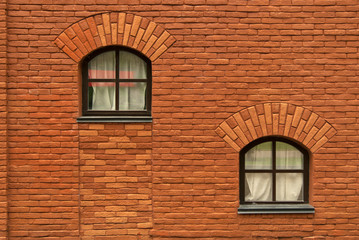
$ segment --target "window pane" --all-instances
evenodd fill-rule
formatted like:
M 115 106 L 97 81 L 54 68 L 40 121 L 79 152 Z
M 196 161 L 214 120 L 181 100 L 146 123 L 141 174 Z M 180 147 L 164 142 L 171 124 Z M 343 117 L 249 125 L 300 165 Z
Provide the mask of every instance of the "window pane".
M 303 174 L 301 173 L 277 173 L 276 176 L 276 200 L 279 201 L 303 201 Z
M 271 141 L 269 142 L 265 142 L 257 145 L 248 151 L 245 155 L 245 169 L 272 169 L 272 143 Z
M 146 93 L 147 83 L 145 82 L 120 82 L 119 93 L 120 110 L 146 110 Z
M 130 53 L 131 52 L 120 51 L 120 62 L 119 60 L 120 66 L 120 79 L 145 79 L 147 78 L 147 74 L 146 69 L 147 71 L 147 65 L 145 61 L 144 61 L 139 57 L 134 54 Z
M 116 100 L 115 95 L 115 83 L 113 82 L 90 82 L 88 86 L 88 98 L 89 100 L 88 105 L 88 109 L 91 110 L 115 110 L 115 104 Z
M 245 201 L 272 201 L 272 174 L 270 173 L 246 173 L 245 176 L 246 180 L 245 189 Z
M 108 51 L 110 52 L 105 52 L 97 56 L 91 60 L 88 64 L 88 78 L 91 79 L 114 79 L 115 77 L 115 51 Z
M 304 157 L 302 153 L 297 149 L 291 145 L 283 142 L 276 142 L 276 165 L 277 169 L 303 169 L 304 159 Z

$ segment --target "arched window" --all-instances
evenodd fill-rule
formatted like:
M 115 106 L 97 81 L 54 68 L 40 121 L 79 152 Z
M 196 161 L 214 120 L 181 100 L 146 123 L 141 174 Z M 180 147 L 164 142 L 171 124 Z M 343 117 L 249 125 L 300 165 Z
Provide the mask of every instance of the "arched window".
M 128 48 L 117 46 L 111 46 L 96 51 L 88 55 L 84 60 L 82 64 L 82 116 L 102 117 L 106 118 L 129 119 L 135 120 L 151 116 L 151 61 L 138 52 Z
M 279 205 L 294 206 L 302 204 L 307 204 L 309 199 L 309 156 L 307 151 L 299 145 L 286 139 L 274 137 L 267 137 L 256 140 L 244 147 L 240 153 L 240 205 L 267 205 L 266 209 L 274 212 L 273 206 Z M 315 211 L 311 206 L 309 212 Z M 295 207 L 291 209 L 297 210 Z

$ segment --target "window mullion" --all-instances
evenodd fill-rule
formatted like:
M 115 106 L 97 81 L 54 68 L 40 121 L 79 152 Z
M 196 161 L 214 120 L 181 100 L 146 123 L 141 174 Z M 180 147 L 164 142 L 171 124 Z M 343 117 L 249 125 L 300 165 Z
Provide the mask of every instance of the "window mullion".
M 294 143 L 292 144 L 285 139 L 273 138 L 267 137 L 251 143 L 241 150 L 240 157 L 240 203 L 247 204 L 255 203 L 264 205 L 267 204 L 272 205 L 277 207 L 282 204 L 296 204 L 300 207 L 300 204 L 307 204 L 309 196 L 308 185 L 309 187 L 309 164 L 308 153 L 299 146 Z M 271 185 L 269 185 L 267 176 L 263 179 L 268 187 L 272 187 L 271 196 L 272 194 L 272 200 L 268 194 L 263 198 L 264 195 L 259 196 L 257 191 L 262 191 L 264 186 L 257 186 L 258 181 L 262 181 L 263 176 L 258 176 L 265 173 L 268 175 L 271 174 L 272 178 Z M 248 174 L 251 173 L 251 179 L 254 181 L 256 177 L 257 183 L 253 184 L 250 186 L 246 186 L 246 174 Z M 305 159 L 301 160 L 298 153 L 288 156 L 288 151 L 300 151 Z M 266 169 L 269 155 L 271 158 L 272 167 Z M 302 189 L 303 193 L 301 193 L 299 184 L 301 176 L 303 176 Z M 246 189 L 252 193 L 252 196 L 246 200 Z M 250 165 L 252 169 L 246 169 L 246 160 L 251 161 Z M 304 161 L 303 169 L 298 167 L 299 161 Z M 291 195 L 293 190 L 295 194 L 299 194 L 298 199 Z M 254 153 L 259 150 L 261 153 L 258 158 Z M 256 150 L 255 147 L 265 143 L 267 143 Z M 258 167 L 260 168 L 252 167 L 257 165 L 253 162 L 258 160 Z M 278 149 L 278 169 L 277 169 L 277 147 Z M 282 144 L 282 142 L 286 143 L 292 146 L 292 147 Z M 292 182 L 291 177 L 296 180 Z M 265 201 L 260 201 L 264 199 L 269 199 Z
M 122 120 L 126 121 L 129 119 L 136 121 L 140 119 L 139 121 L 150 119 L 151 113 L 151 63 L 149 59 L 136 51 L 125 47 L 116 46 L 112 46 L 98 50 L 86 56 L 83 62 L 82 67 L 82 117 L 79 118 L 79 122 L 83 120 L 87 121 L 88 119 L 92 120 L 91 116 L 96 116 L 96 122 L 98 118 L 97 116 L 104 116 L 105 120 L 112 118 L 108 121 L 113 121 Z M 124 65 L 133 65 L 129 71 L 120 68 Z M 113 58 L 115 58 L 115 66 L 113 66 Z M 89 77 L 90 71 L 94 74 Z M 146 79 L 143 75 L 147 72 Z M 127 106 L 128 102 L 132 106 Z M 129 76 L 125 76 L 127 72 Z M 127 91 L 130 94 L 127 96 Z

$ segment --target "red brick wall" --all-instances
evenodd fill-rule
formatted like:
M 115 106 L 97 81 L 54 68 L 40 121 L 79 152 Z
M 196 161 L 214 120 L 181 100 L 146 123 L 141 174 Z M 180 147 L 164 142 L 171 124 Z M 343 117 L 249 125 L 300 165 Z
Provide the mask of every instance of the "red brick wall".
M 6 5 L 6 1 L 2 0 L 0 3 L 0 87 L 0 107 L 1 111 L 0 118 L 0 179 L 0 239 L 6 239 L 7 221 L 7 162 L 8 158 L 7 151 L 7 64 L 6 66 L 7 60 L 6 56 L 7 48 L 7 24 L 6 22 L 7 18 Z
M 152 144 L 152 124 L 141 124 L 131 123 L 127 124 L 109 123 L 104 124 L 80 124 L 79 136 L 80 148 L 80 191 L 81 197 L 80 202 L 81 212 L 80 219 L 81 236 L 85 239 L 149 239 L 149 231 L 152 227 L 152 180 L 151 176 Z
M 0 12 L 4 14 L 6 5 L 9 13 L 0 15 L 0 79 L 2 86 L 0 105 L 3 109 L 0 121 L 3 143 L 0 148 L 0 156 L 3 173 L 0 177 L 0 238 L 8 227 L 9 239 L 157 239 L 246 239 L 356 239 L 359 235 L 358 183 L 359 132 L 358 39 L 358 2 L 353 0 L 309 0 L 305 1 L 267 0 L 187 0 L 169 1 L 145 0 L 119 1 L 110 0 L 58 1 L 51 4 L 43 0 L 0 0 Z M 285 133 L 286 121 L 277 128 L 293 139 L 302 121 L 309 121 L 309 112 L 322 119 L 314 125 L 318 132 L 322 132 L 326 123 L 336 131 L 336 135 L 327 128 L 321 137 L 305 144 L 311 150 L 311 203 L 316 209 L 316 214 L 252 215 L 238 215 L 239 193 L 239 149 L 244 138 L 240 136 L 237 145 L 236 126 L 230 119 L 233 114 L 240 113 L 245 121 L 249 119 L 265 136 L 259 117 L 264 116 L 260 106 L 273 105 L 273 113 L 268 115 L 271 120 L 279 116 L 280 110 L 275 110 L 277 103 L 304 109 L 300 118 L 293 108 L 287 115 L 298 120 L 298 125 L 289 125 L 288 134 Z M 134 17 L 125 20 L 137 33 L 129 31 L 125 42 L 119 42 L 143 51 L 153 60 L 153 123 L 77 123 L 76 118 L 80 116 L 79 75 L 79 62 L 82 57 L 97 47 L 125 39 L 104 27 L 119 23 L 112 17 L 114 12 L 122 12 Z M 97 26 L 103 26 L 104 35 L 93 32 L 91 37 L 106 36 L 92 42 L 86 33 L 86 24 L 80 24 L 92 15 L 101 16 L 106 12 L 112 12 L 109 16 L 98 20 Z M 140 44 L 148 27 L 136 24 L 139 18 L 153 22 L 161 30 Z M 166 31 L 174 39 L 161 42 Z M 60 37 L 64 32 L 72 40 L 67 42 Z M 8 151 L 8 170 L 6 178 L 6 157 Z M 252 117 L 250 112 L 254 107 L 257 111 Z M 9 181 L 6 200 L 6 179 Z M 258 126 L 252 119 L 258 116 Z M 310 134 L 304 127 L 301 133 Z M 317 143 L 325 136 L 327 141 Z M 6 153 L 6 135 L 8 148 Z
M 38 2 L 27 2 L 7 1 L 8 13 L 8 42 L 7 46 L 8 54 L 8 143 L 9 147 L 8 190 L 9 219 L 8 223 L 9 239 L 33 239 L 37 238 L 60 239 L 76 239 L 79 235 L 79 141 L 78 126 L 74 120 L 78 110 L 77 68 L 71 59 L 64 58 L 51 43 L 54 39 L 54 35 L 60 32 L 67 24 L 61 23 L 62 16 L 51 13 L 51 6 L 43 6 Z
M 273 135 L 285 137 L 299 142 L 307 148 L 311 153 L 315 153 L 319 149 L 332 137 L 337 133 L 334 127 L 329 123 L 315 113 L 302 107 L 284 103 L 266 103 L 264 104 L 258 104 L 242 110 L 234 114 L 221 123 L 216 130 L 218 135 L 238 152 L 245 146 L 251 142 L 261 137 Z

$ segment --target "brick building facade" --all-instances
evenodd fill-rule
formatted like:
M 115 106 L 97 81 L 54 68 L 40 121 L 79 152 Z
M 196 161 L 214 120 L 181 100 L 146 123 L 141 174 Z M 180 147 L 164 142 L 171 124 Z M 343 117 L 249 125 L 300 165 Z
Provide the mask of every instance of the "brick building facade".
M 88 0 L 45 1 L 41 0 L 0 0 L 0 129 L 1 133 L 0 156 L 0 239 L 94 239 L 98 240 L 119 239 L 140 240 L 195 239 L 357 239 L 359 235 L 359 80 L 358 56 L 359 42 L 359 3 L 355 0 Z M 273 213 L 239 214 L 240 198 L 240 153 L 249 144 L 268 135 L 293 141 L 309 153 L 308 204 L 315 209 L 315 213 Z M 113 45 L 133 50 L 151 62 L 151 115 L 145 119 L 99 119 L 83 118 L 83 61 L 91 52 Z

